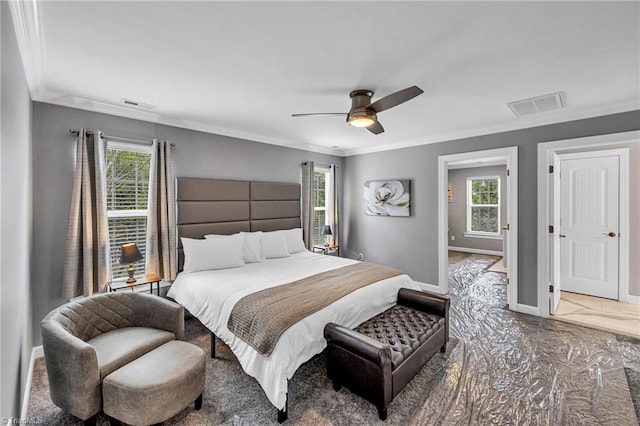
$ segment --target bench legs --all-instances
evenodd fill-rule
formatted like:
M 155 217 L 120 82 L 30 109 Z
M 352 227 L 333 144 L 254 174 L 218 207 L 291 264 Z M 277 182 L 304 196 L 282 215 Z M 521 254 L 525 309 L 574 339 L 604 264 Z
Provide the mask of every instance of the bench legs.
M 446 341 L 445 344 L 440 348 L 440 352 L 443 353 L 447 352 L 446 351 Z
M 385 407 L 377 407 L 379 418 L 382 421 L 386 420 L 387 416 L 387 408 Z

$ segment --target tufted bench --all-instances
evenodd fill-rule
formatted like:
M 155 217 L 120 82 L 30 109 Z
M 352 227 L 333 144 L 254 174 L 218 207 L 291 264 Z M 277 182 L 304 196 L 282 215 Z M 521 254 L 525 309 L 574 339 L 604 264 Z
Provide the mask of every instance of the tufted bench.
M 387 415 L 387 406 L 392 400 L 439 349 L 444 353 L 448 339 L 448 319 L 450 302 L 448 298 L 438 295 L 407 289 L 401 289 L 398 294 L 397 305 L 366 321 L 353 330 L 333 323 L 325 325 L 324 333 L 327 343 L 327 372 L 336 392 L 342 385 L 376 405 L 381 420 L 385 420 Z

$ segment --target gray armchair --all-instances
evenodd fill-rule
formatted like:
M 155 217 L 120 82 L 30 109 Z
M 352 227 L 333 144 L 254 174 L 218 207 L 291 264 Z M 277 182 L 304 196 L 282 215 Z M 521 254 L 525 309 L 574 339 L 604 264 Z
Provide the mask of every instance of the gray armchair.
M 56 405 L 83 420 L 89 419 L 102 410 L 102 380 L 109 374 L 139 357 L 171 340 L 184 340 L 184 312 L 181 306 L 160 297 L 134 292 L 115 292 L 89 297 L 65 304 L 49 313 L 41 322 L 44 355 L 48 374 L 51 399 Z

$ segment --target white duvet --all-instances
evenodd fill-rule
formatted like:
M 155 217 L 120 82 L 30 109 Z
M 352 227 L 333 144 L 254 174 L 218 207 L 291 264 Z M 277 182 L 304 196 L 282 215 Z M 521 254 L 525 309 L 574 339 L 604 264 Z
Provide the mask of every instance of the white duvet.
M 322 351 L 326 345 L 323 333 L 324 326 L 330 321 L 352 328 L 396 304 L 398 289 L 403 288 L 419 289 L 418 285 L 406 274 L 383 280 L 359 289 L 293 325 L 281 335 L 272 353 L 268 356 L 263 356 L 228 330 L 227 322 L 233 306 L 244 296 L 263 289 L 287 283 L 322 272 L 348 265 L 357 261 L 307 252 L 301 252 L 289 257 L 248 264 L 237 268 L 186 273 L 180 273 L 167 294 L 186 308 L 218 337 L 230 347 L 246 373 L 257 379 L 271 403 L 278 409 L 284 409 L 286 403 L 287 383 L 300 365 Z

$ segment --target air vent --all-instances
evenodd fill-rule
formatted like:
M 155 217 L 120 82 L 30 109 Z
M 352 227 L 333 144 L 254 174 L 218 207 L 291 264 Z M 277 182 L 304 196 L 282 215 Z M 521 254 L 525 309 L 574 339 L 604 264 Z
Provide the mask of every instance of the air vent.
M 143 103 L 136 101 L 124 98 L 122 98 L 121 101 L 125 105 L 149 110 L 154 109 L 157 107 L 154 105 Z
M 511 102 L 507 104 L 514 114 L 519 117 L 520 116 L 555 110 L 564 108 L 566 105 L 565 96 L 564 92 L 557 92 L 555 93 L 549 94 L 522 100 Z

